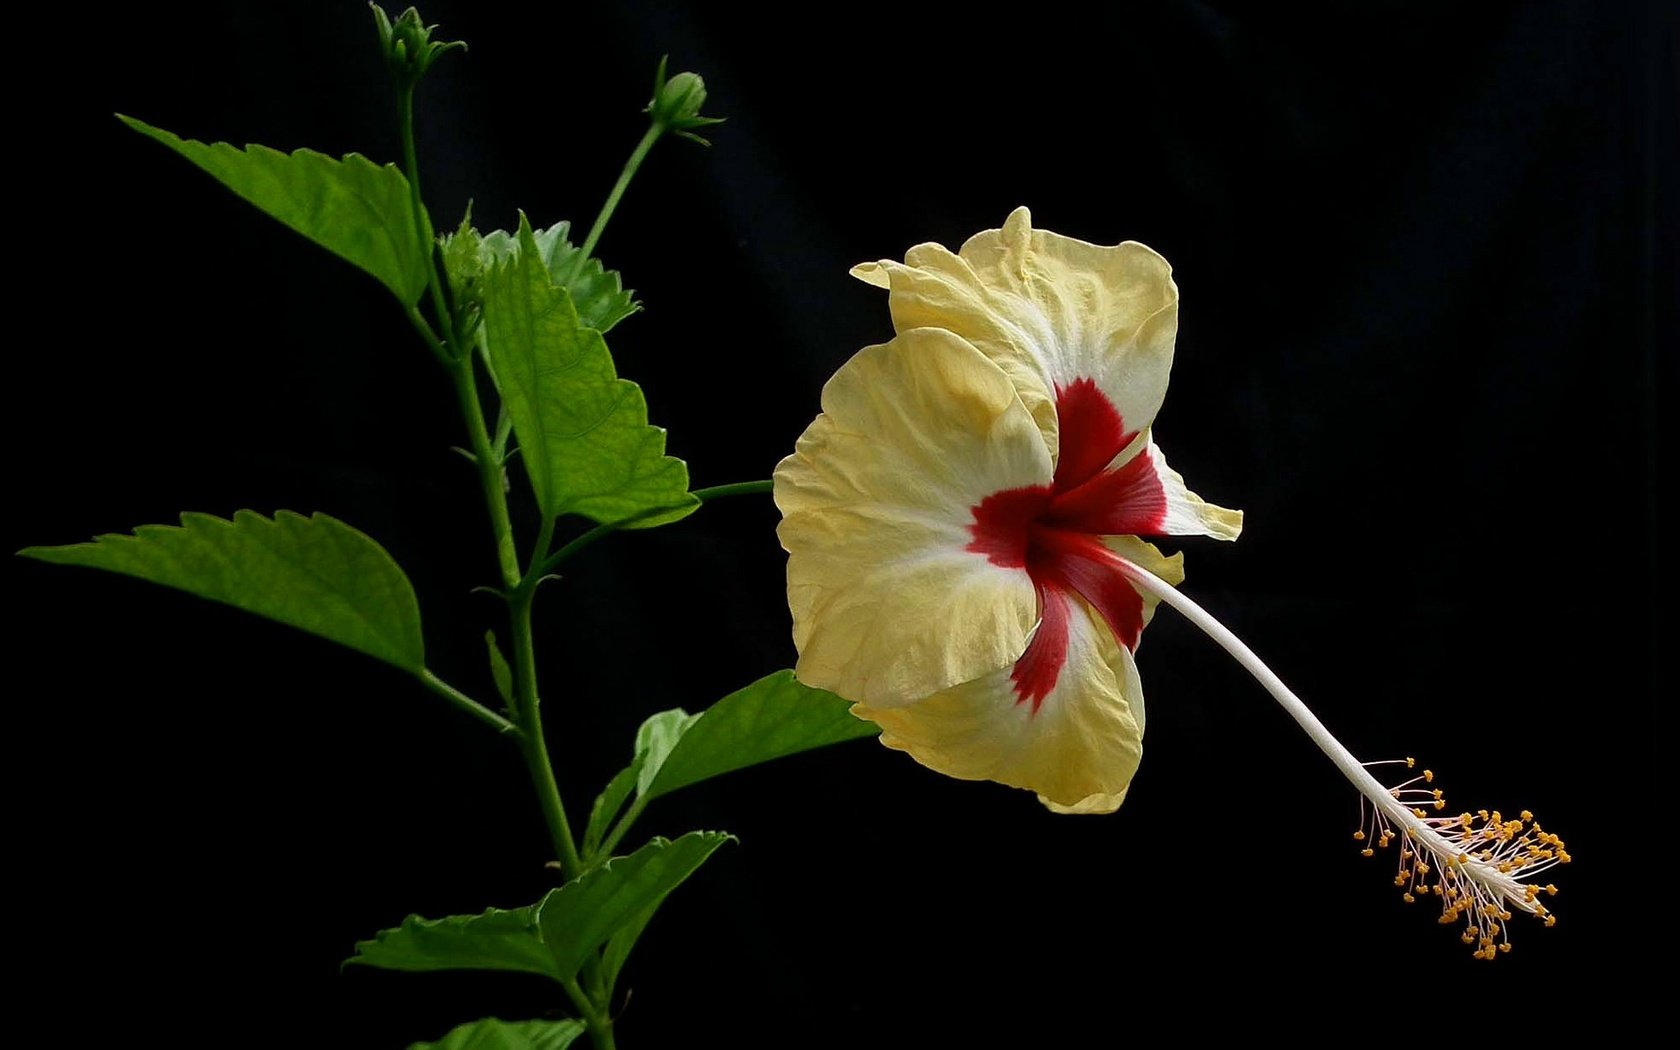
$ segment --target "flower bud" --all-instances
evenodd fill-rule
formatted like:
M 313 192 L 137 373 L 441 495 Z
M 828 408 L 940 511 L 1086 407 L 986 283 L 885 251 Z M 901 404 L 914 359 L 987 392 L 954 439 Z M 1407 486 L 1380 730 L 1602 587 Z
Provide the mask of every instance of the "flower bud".
M 696 129 L 723 122 L 718 118 L 712 118 L 701 115 L 700 111 L 706 99 L 707 93 L 703 79 L 697 74 L 685 71 L 667 78 L 666 73 L 667 58 L 662 58 L 657 72 L 653 95 L 645 110 L 656 125 L 707 145 L 706 140 L 693 133 Z
M 393 77 L 402 88 L 411 87 L 422 78 L 439 55 L 457 48 L 465 50 L 466 44 L 460 41 L 431 41 L 431 34 L 438 26 L 426 26 L 416 8 L 410 6 L 393 22 L 377 4 L 370 4 L 374 16 L 383 54 Z

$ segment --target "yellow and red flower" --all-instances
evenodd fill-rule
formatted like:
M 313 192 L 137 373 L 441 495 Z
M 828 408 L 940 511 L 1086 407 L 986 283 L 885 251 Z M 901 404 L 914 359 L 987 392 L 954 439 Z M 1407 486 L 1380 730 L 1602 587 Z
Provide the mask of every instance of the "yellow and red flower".
M 1194 534 L 1234 540 L 1242 514 L 1204 503 L 1167 464 L 1150 430 L 1165 393 L 1177 333 L 1178 293 L 1165 259 L 1135 241 L 1106 248 L 1034 228 L 1024 207 L 953 253 L 935 243 L 912 247 L 903 263 L 887 260 L 855 267 L 854 275 L 887 291 L 896 337 L 856 353 L 824 387 L 820 414 L 774 473 L 800 679 L 854 701 L 856 714 L 883 726 L 882 742 L 945 774 L 1027 787 L 1058 812 L 1101 813 L 1119 807 L 1140 760 L 1145 709 L 1133 653 L 1157 601 L 1120 568 L 1129 562 L 1173 583 L 1182 578 L 1181 556 L 1167 557 L 1141 537 Z

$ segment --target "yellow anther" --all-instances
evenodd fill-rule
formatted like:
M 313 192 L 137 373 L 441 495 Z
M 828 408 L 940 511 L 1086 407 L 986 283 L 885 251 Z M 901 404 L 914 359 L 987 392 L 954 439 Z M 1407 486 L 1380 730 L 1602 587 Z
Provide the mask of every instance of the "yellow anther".
M 1363 841 L 1366 836 L 1364 830 L 1357 830 L 1352 836 L 1355 841 Z
M 1374 850 L 1368 847 L 1360 850 L 1361 856 L 1368 858 L 1374 856 Z
M 1416 762 L 1415 758 L 1411 757 L 1407 757 L 1405 760 L 1407 768 L 1413 768 Z
M 1552 927 L 1556 925 L 1556 916 L 1552 914 L 1546 914 L 1543 921 L 1546 927 Z
M 1545 892 L 1549 895 L 1555 896 L 1557 894 L 1558 890 L 1556 886 L 1552 884 L 1546 884 L 1543 888 Z
M 1499 952 L 1507 953 L 1511 951 L 1511 946 L 1508 942 L 1504 942 L 1498 945 Z
M 1567 864 L 1571 862 L 1571 856 L 1565 851 L 1560 850 L 1558 853 L 1557 858 L 1560 863 Z
M 1416 899 L 1414 895 L 1410 892 L 1404 892 L 1401 899 L 1406 903 L 1415 903 Z
M 1520 819 L 1525 822 L 1533 822 L 1534 817 L 1531 811 L 1525 809 L 1520 812 Z
M 1433 805 L 1437 811 L 1445 809 L 1447 805 L 1446 801 L 1443 799 L 1437 798 Z

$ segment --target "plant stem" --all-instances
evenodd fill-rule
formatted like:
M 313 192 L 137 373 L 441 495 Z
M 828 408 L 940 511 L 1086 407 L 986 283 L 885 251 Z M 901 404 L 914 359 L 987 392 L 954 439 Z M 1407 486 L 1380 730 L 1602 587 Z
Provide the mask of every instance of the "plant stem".
M 465 703 L 477 717 L 489 717 L 515 730 L 565 880 L 577 878 L 583 871 L 546 743 L 540 709 L 532 625 L 532 605 L 540 566 L 551 544 L 554 522 L 546 519 L 531 553 L 532 573 L 522 574 L 508 506 L 503 458 L 506 436 L 491 437 L 478 389 L 474 345 L 443 294 L 444 280 L 433 252 L 428 267 L 428 284 L 438 325 L 447 333 L 447 343 L 428 325 L 417 307 L 410 307 L 408 317 L 448 370 L 455 388 L 496 545 L 498 564 L 508 605 L 513 650 L 514 714 L 517 726 L 493 714 L 426 671 L 420 675 L 423 682 L 458 705 Z M 574 979 L 565 983 L 568 994 L 584 1019 L 597 1050 L 617 1050 L 599 955 L 593 952 L 582 970 L 593 994 L 586 994 Z M 413 129 L 413 89 L 409 84 L 398 93 L 403 152 L 416 232 L 429 229 L 420 193 Z M 637 150 L 591 234 L 593 243 L 651 141 Z
M 590 258 L 608 222 L 642 162 L 666 129 L 661 124 L 653 122 L 630 156 L 582 245 L 571 276 L 575 276 L 576 268 L 581 266 Z
M 439 678 L 430 669 L 421 669 L 416 675 L 424 685 L 456 706 L 489 725 L 501 733 L 522 736 L 522 732 L 517 725 L 461 692 Z
M 589 861 L 591 866 L 609 857 L 622 839 L 647 806 L 648 800 L 646 796 L 638 795 L 632 805 L 621 817 L 610 832 L 604 839 Z
M 757 494 L 770 494 L 773 490 L 773 480 L 766 479 L 712 486 L 694 490 L 691 493 L 703 502 L 736 495 Z
M 429 225 L 420 190 L 414 132 L 413 106 L 414 86 L 410 83 L 399 91 L 399 118 L 405 174 L 410 190 L 412 218 L 416 238 L 424 237 Z M 454 338 L 454 320 L 443 293 L 441 280 L 435 265 L 427 265 L 428 285 L 436 320 Z M 469 356 L 467 347 L 453 346 L 453 356 L 460 358 Z M 432 246 L 429 242 L 426 247 L 429 254 Z
M 581 864 L 544 739 L 536 676 L 531 614 L 533 588 L 521 585 L 510 595 L 509 604 L 512 633 L 516 698 L 525 735 L 523 751 L 564 876 L 568 880 L 581 873 Z
M 598 525 L 574 538 L 539 565 L 540 574 L 548 574 L 583 548 L 615 532 L 634 525 L 638 521 L 657 516 L 675 508 L 658 508 L 615 522 Z M 694 490 L 690 493 L 704 503 L 720 498 L 737 495 L 768 493 L 772 491 L 773 482 L 768 480 L 727 484 Z
M 569 996 L 582 1014 L 593 1041 L 598 1050 L 616 1050 L 616 1043 L 612 1027 L 613 1021 L 603 1005 L 598 1012 L 593 1000 L 586 994 L 574 978 L 563 983 Z
M 503 585 L 510 592 L 519 586 L 522 579 L 506 497 L 503 469 L 499 458 L 495 456 L 478 393 L 473 355 L 469 354 L 454 359 L 451 370 L 461 411 L 468 429 L 469 449 L 473 455 L 487 509 L 490 516 Z
M 432 352 L 437 360 L 447 368 L 450 367 L 453 359 L 449 351 L 418 308 L 410 306 L 406 311 L 406 316 Z

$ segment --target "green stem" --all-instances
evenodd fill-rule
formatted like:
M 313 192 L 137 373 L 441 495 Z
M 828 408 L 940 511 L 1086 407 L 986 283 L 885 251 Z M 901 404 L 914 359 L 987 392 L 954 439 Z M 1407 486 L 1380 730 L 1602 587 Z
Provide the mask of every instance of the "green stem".
M 493 447 L 499 461 L 505 464 L 507 459 L 507 447 L 512 431 L 512 423 L 511 416 L 504 405 L 499 407 L 497 421 L 493 441 Z
M 523 736 L 517 725 L 461 692 L 439 678 L 431 670 L 422 668 L 416 675 L 424 685 L 456 706 L 491 726 L 501 733 Z
M 565 880 L 576 878 L 583 871 L 545 740 L 538 693 L 532 625 L 532 603 L 539 574 L 522 575 L 505 490 L 502 449 L 505 437 L 493 441 L 477 386 L 476 355 L 444 293 L 435 252 L 428 270 L 428 285 L 437 322 L 448 335 L 445 343 L 416 307 L 409 307 L 409 319 L 449 371 L 454 385 L 491 524 L 510 617 L 515 685 L 513 712 L 518 725 L 501 718 L 424 670 L 419 677 L 426 685 L 481 718 L 492 719 L 515 731 Z M 617 1050 L 598 953 L 590 955 L 583 972 L 593 994 L 586 994 L 574 979 L 565 983 L 567 993 L 585 1020 L 597 1050 Z M 398 92 L 403 152 L 416 230 L 426 229 L 425 213 L 420 193 L 413 129 L 413 93 L 411 83 Z M 646 148 L 639 148 L 591 236 L 592 244 Z M 555 523 L 546 520 L 531 556 L 533 569 L 545 558 Z
M 591 867 L 596 863 L 609 857 L 631 827 L 645 809 L 649 801 L 647 797 L 639 795 L 630 807 L 622 816 L 588 862 Z
M 461 410 L 468 429 L 469 445 L 480 479 L 481 488 L 491 520 L 503 584 L 510 592 L 519 586 L 522 579 L 506 497 L 503 468 L 500 459 L 495 456 L 478 392 L 473 354 L 453 359 L 451 372 Z
M 575 979 L 569 979 L 563 983 L 569 996 L 582 1015 L 593 1042 L 598 1050 L 616 1050 L 616 1043 L 612 1028 L 613 1022 L 604 1005 L 598 1009 L 590 998 L 583 990 Z
M 516 700 L 524 736 L 522 740 L 524 755 L 564 877 L 567 881 L 581 874 L 582 866 L 557 783 L 544 737 L 537 685 L 531 615 L 534 588 L 522 583 L 508 596 L 512 634 Z
M 663 125 L 653 122 L 629 158 L 583 243 L 571 276 L 575 276 L 576 268 L 582 266 L 592 255 L 599 240 L 623 195 L 646 156 L 666 130 Z
M 614 522 L 598 525 L 574 538 L 544 560 L 533 575 L 547 575 L 579 551 L 600 539 L 643 520 L 661 515 L 677 508 L 658 508 Z M 773 492 L 773 482 L 768 480 L 726 484 L 694 490 L 690 493 L 703 503 L 730 496 L 750 494 L 767 494 Z
M 545 518 L 536 542 L 532 549 L 527 570 L 526 579 L 532 582 L 533 588 L 540 575 L 538 571 L 548 556 L 551 548 L 556 522 L 555 518 Z
M 695 490 L 691 493 L 704 503 L 715 499 L 738 495 L 759 494 L 772 494 L 774 482 L 768 479 L 711 486 Z
M 417 307 L 412 306 L 406 309 L 406 315 L 413 326 L 423 339 L 438 361 L 446 367 L 450 367 L 453 360 L 447 348 Z
M 413 83 L 399 89 L 399 118 L 405 174 L 409 186 L 413 221 L 416 236 L 429 228 L 420 189 L 414 131 L 413 107 L 414 95 Z M 453 340 L 455 335 L 452 312 L 448 308 L 442 289 L 442 283 L 435 266 L 428 266 L 428 285 L 435 317 L 439 324 L 449 331 Z M 465 347 L 456 346 L 454 356 L 459 358 L 469 356 Z M 429 252 L 432 246 L 426 245 Z

